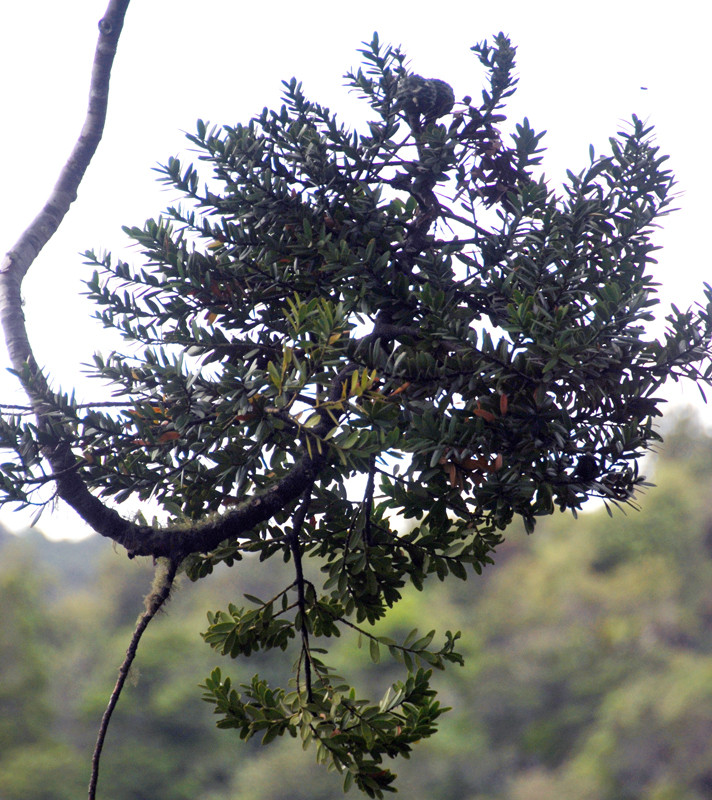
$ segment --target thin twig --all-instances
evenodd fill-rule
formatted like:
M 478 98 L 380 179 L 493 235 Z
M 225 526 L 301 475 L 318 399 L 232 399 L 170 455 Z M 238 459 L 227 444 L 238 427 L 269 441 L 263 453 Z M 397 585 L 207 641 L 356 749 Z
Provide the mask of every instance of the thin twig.
M 92 764 L 88 795 L 88 800 L 95 800 L 101 754 L 111 718 L 120 696 L 132 663 L 134 659 L 142 636 L 148 625 L 169 597 L 179 563 L 177 560 L 169 560 L 166 567 L 166 561 L 160 562 L 156 569 L 156 574 L 152 590 L 144 601 L 146 609 L 139 617 L 123 662 L 120 667 L 118 678 L 102 718 L 92 759 Z M 165 574 L 160 574 L 162 569 L 166 569 Z
M 308 701 L 312 701 L 311 655 L 309 649 L 309 637 L 306 616 L 305 581 L 303 572 L 301 546 L 299 537 L 310 504 L 312 488 L 311 484 L 304 494 L 301 502 L 293 516 L 293 529 L 289 539 L 290 547 L 295 564 L 296 580 L 299 613 L 301 618 L 300 625 L 300 632 L 302 640 L 302 653 L 304 657 L 305 679 Z
M 366 488 L 365 490 L 363 503 L 365 519 L 363 536 L 364 544 L 367 549 L 371 544 L 371 518 L 373 503 L 376 466 L 376 459 L 375 455 L 371 455 L 369 459 L 369 468 Z

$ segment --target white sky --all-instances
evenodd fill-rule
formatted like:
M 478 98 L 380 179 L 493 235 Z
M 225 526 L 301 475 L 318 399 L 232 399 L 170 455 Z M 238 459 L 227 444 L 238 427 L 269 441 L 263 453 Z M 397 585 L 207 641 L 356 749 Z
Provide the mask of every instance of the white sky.
M 679 212 L 667 218 L 657 241 L 662 245 L 656 277 L 663 285 L 663 297 L 683 308 L 701 298 L 701 282 L 712 281 L 712 259 L 701 235 L 707 230 L 712 161 L 709 156 L 710 106 L 709 14 L 700 0 L 669 2 L 626 0 L 579 3 L 568 0 L 514 0 L 486 3 L 469 0 L 440 0 L 436 3 L 362 0 L 355 4 L 279 0 L 255 4 L 226 0 L 132 0 L 113 72 L 106 133 L 73 207 L 55 239 L 42 252 L 25 283 L 26 316 L 37 357 L 51 368 L 57 384 L 67 389 L 81 381 L 81 366 L 96 348 L 112 348 L 101 328 L 90 319 L 92 308 L 81 294 L 88 271 L 77 254 L 88 248 L 118 250 L 126 243 L 121 225 L 140 225 L 174 199 L 156 183 L 152 166 L 186 150 L 182 131 L 193 131 L 197 117 L 219 124 L 246 121 L 265 106 L 278 107 L 282 79 L 302 79 L 307 95 L 337 111 L 346 122 L 359 119 L 362 110 L 343 86 L 343 74 L 359 61 L 355 50 L 377 30 L 382 41 L 402 45 L 415 72 L 451 82 L 457 97 L 479 95 L 483 73 L 469 46 L 503 30 L 518 48 L 519 90 L 508 106 L 511 124 L 527 115 L 535 130 L 547 129 L 544 171 L 557 182 L 568 168 L 576 172 L 585 167 L 591 142 L 599 153 L 632 112 L 656 125 L 659 143 L 679 181 Z M 5 253 L 42 205 L 83 123 L 92 59 L 105 0 L 26 0 L 4 3 L 0 13 L 0 155 L 4 190 L 0 194 L 0 247 Z M 52 537 L 80 534 L 83 524 L 68 513 L 42 517 L 40 527 Z M 12 380 L 0 373 L 0 401 L 17 402 Z M 28 516 L 4 512 L 0 518 L 9 528 L 24 528 Z M 687 386 L 683 399 L 696 400 L 696 388 Z M 85 382 L 79 393 L 90 398 Z M 3 350 L 0 367 L 8 365 Z

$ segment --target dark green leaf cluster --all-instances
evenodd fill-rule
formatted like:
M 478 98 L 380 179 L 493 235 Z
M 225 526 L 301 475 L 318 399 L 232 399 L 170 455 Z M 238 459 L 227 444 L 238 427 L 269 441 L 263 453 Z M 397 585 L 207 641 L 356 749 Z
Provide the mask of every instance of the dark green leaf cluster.
M 417 669 L 405 681 L 394 684 L 377 705 L 356 697 L 355 690 L 314 659 L 320 670 L 319 680 L 313 684 L 311 696 L 307 698 L 299 691 L 274 690 L 258 676 L 241 686 L 242 694 L 233 688 L 229 678 L 223 678 L 220 669 L 214 670 L 203 686 L 206 700 L 215 705 L 215 713 L 222 715 L 217 727 L 238 729 L 241 738 L 246 740 L 260 733 L 264 744 L 285 733 L 301 738 L 305 747 L 314 745 L 318 761 L 344 773 L 344 790 L 354 785 L 370 797 L 382 797 L 384 792 L 393 790 L 394 774 L 382 765 L 384 757 L 409 756 L 412 744 L 434 733 L 436 720 L 445 709 L 440 707 L 429 684 L 431 670 Z
M 257 678 L 244 701 L 216 674 L 207 686 L 221 713 L 245 734 L 308 731 L 321 757 L 348 772 L 365 792 L 379 793 L 390 786 L 390 772 L 368 771 L 384 757 L 407 752 L 406 744 L 431 732 L 437 715 L 423 672 L 411 674 L 400 691 L 398 716 L 353 699 L 317 657 L 313 642 L 338 635 L 343 626 L 358 627 L 377 657 L 383 645 L 412 672 L 415 657 L 435 667 L 458 660 L 452 635 L 442 650 L 385 642 L 361 626 L 380 621 L 409 583 L 421 590 L 428 576 L 463 578 L 490 563 L 503 529 L 518 515 L 531 531 L 538 517 L 577 508 L 594 495 L 611 504 L 630 502 L 641 481 L 636 462 L 659 438 L 652 425 L 659 412 L 659 387 L 670 378 L 709 381 L 712 295 L 690 312 L 673 309 L 666 334 L 657 341 L 645 331 L 657 300 L 650 272 L 655 222 L 670 209 L 674 180 L 647 127 L 635 117 L 581 173 L 570 173 L 558 192 L 538 174 L 542 137 L 526 119 L 506 137 L 501 103 L 514 92 L 514 48 L 503 34 L 473 48 L 489 77 L 480 105 L 467 96 L 450 108 L 449 86 L 438 78 L 411 80 L 401 51 L 381 45 L 377 36 L 362 51 L 363 67 L 347 75 L 348 85 L 368 101 L 374 117 L 361 132 L 348 130 L 330 110 L 308 99 L 296 79 L 285 83 L 284 106 L 233 127 L 212 127 L 201 121 L 189 139 L 200 155 L 197 167 L 172 157 L 159 171 L 162 180 L 185 198 L 162 217 L 125 230 L 142 254 L 142 266 L 87 252 L 94 274 L 86 283 L 100 320 L 126 337 L 131 351 L 95 357 L 93 374 L 113 385 L 123 408 L 81 408 L 70 398 L 44 396 L 42 433 L 17 417 L 3 422 L 1 445 L 17 455 L 2 467 L 6 501 L 26 500 L 48 457 L 61 451 L 68 472 L 97 498 L 154 500 L 176 524 L 139 529 L 158 548 L 133 540 L 134 551 L 179 554 L 191 579 L 202 578 L 218 564 L 245 567 L 278 555 L 294 565 L 295 581 L 272 601 L 212 614 L 206 640 L 223 654 L 236 656 L 300 643 L 293 694 L 270 690 Z M 443 91 L 438 110 L 407 97 L 408 87 Z

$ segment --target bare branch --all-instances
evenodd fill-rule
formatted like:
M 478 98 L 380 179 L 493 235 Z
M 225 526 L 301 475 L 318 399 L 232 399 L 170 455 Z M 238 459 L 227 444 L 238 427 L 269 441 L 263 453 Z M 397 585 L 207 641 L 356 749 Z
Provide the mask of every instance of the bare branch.
M 56 232 L 77 195 L 77 191 L 101 139 L 105 123 L 111 70 L 124 20 L 130 0 L 110 0 L 105 14 L 99 23 L 99 36 L 93 65 L 87 114 L 79 137 L 44 207 L 0 263 L 0 313 L 8 350 L 13 367 L 20 375 L 28 364 L 34 374 L 38 371 L 26 330 L 21 304 L 21 284 L 27 272 L 41 250 Z
M 166 562 L 162 562 L 157 565 L 152 591 L 144 598 L 145 612 L 139 616 L 137 623 L 124 659 L 119 670 L 119 675 L 102 718 L 92 759 L 92 764 L 88 795 L 88 800 L 95 800 L 101 754 L 111 718 L 120 696 L 132 663 L 136 655 L 141 638 L 148 625 L 160 609 L 169 598 L 179 563 L 173 560 Z
M 298 595 L 298 606 L 301 617 L 300 624 L 300 632 L 302 640 L 302 655 L 304 660 L 305 676 L 305 685 L 308 701 L 313 703 L 312 684 L 312 657 L 310 651 L 308 626 L 307 621 L 305 591 L 305 582 L 302 563 L 302 548 L 300 540 L 300 534 L 311 500 L 311 486 L 309 486 L 304 494 L 301 502 L 292 519 L 292 532 L 289 537 L 291 550 L 295 566 L 296 578 L 295 582 Z
M 44 207 L 0 263 L 0 314 L 11 364 L 21 379 L 35 412 L 40 430 L 46 427 L 43 412 L 51 408 L 49 385 L 36 362 L 26 329 L 21 298 L 22 281 L 41 250 L 56 232 L 77 195 L 77 191 L 102 137 L 106 116 L 111 71 L 126 13 L 130 0 L 110 0 L 105 13 L 99 24 L 99 37 L 94 57 L 87 114 L 78 139 Z M 96 528 L 96 520 L 111 520 L 115 525 L 120 518 L 91 495 L 71 467 L 75 462 L 68 447 L 61 445 L 45 452 L 53 471 L 59 474 L 69 470 L 65 480 L 58 483 L 58 494 L 63 497 L 67 490 L 81 498 L 83 505 L 90 509 L 91 524 Z

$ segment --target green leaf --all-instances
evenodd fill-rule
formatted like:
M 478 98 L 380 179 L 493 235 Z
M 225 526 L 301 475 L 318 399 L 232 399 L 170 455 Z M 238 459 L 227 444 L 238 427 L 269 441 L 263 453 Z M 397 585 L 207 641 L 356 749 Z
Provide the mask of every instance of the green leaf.
M 373 663 L 380 663 L 380 650 L 378 641 L 374 638 L 369 638 L 370 656 Z

